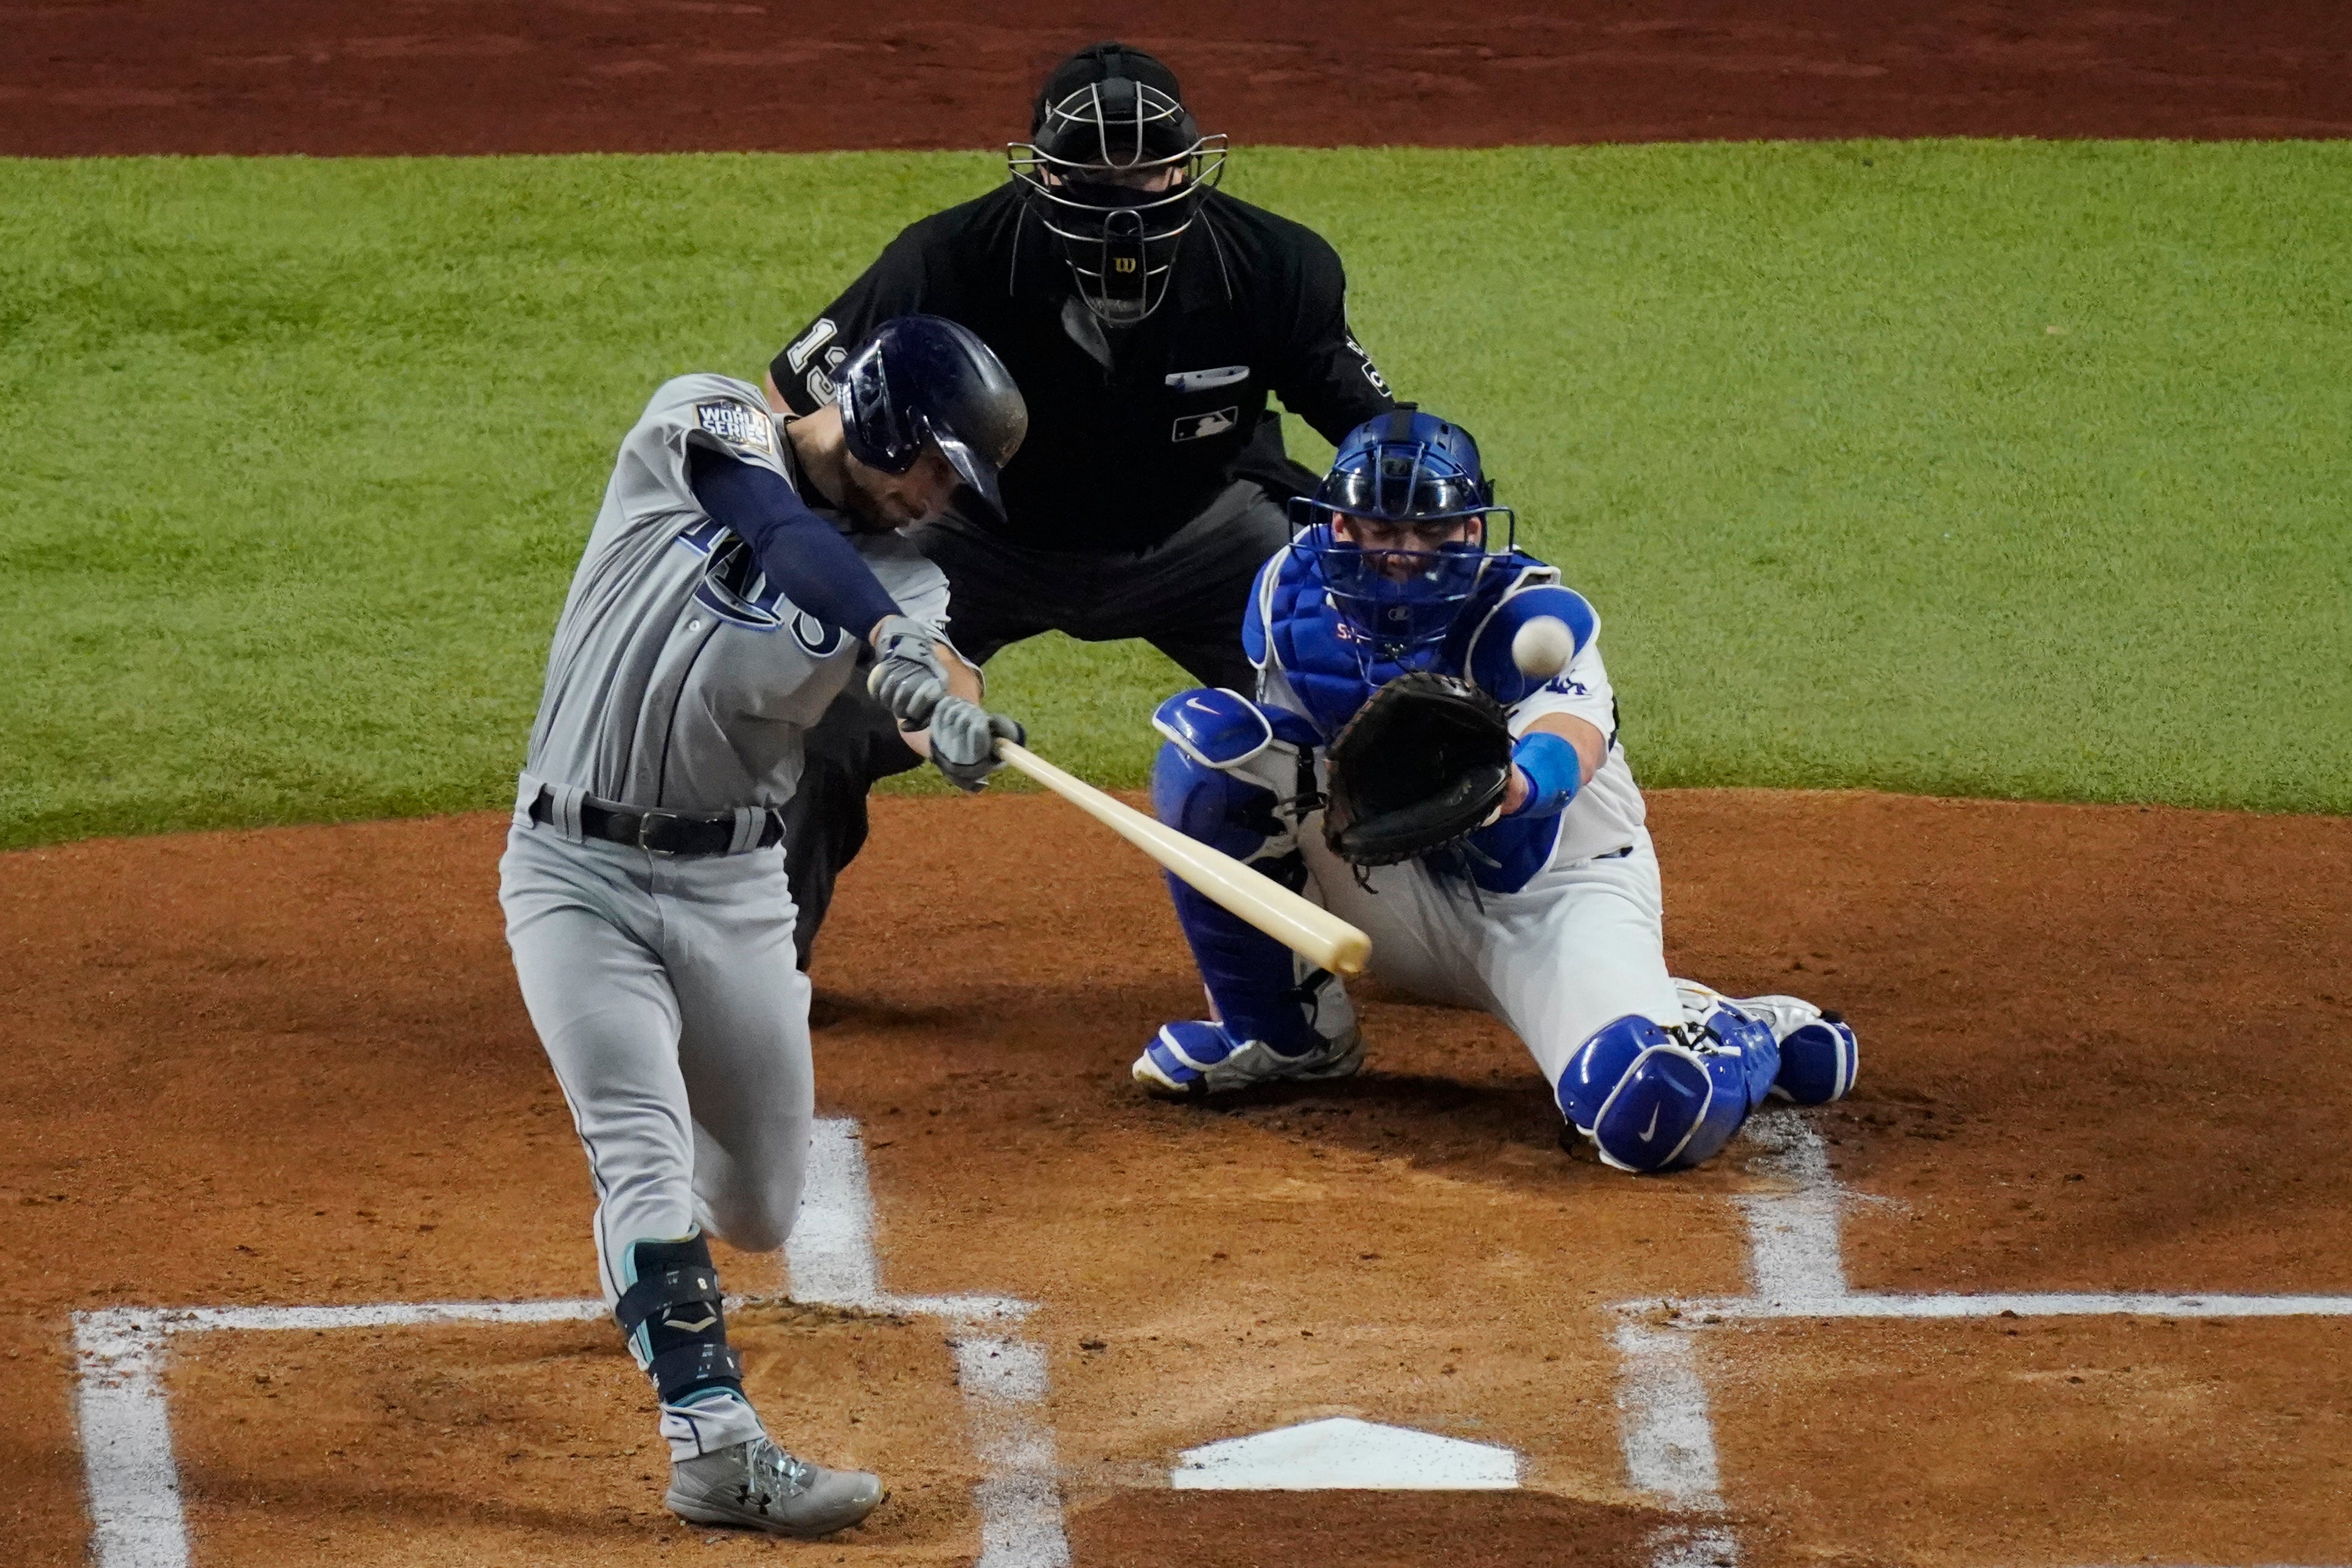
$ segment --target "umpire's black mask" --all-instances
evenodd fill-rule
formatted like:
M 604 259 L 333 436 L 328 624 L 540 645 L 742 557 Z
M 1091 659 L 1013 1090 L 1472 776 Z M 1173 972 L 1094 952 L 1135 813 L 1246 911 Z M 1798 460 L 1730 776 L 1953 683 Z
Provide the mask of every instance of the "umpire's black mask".
M 1180 99 L 1176 78 L 1155 57 L 1118 43 L 1093 46 L 1066 60 L 1049 76 L 1034 109 L 1031 141 L 1010 145 L 1008 163 L 1045 227 L 1055 236 L 1084 303 L 1107 327 L 1128 327 L 1151 314 L 1166 295 L 1179 247 L 1203 195 L 1221 177 L 1225 151 L 1223 136 L 1202 137 Z

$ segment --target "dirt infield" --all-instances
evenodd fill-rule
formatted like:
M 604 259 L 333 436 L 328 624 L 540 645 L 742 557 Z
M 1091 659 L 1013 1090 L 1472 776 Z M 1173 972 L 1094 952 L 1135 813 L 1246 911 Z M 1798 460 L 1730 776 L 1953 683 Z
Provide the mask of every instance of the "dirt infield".
M 1151 1 L 1090 11 L 939 4 L 825 11 L 724 0 L 618 5 L 588 0 L 331 0 L 223 5 L 199 0 L 0 4 L 0 155 L 173 152 L 369 154 L 991 147 L 1022 132 L 1035 80 L 1059 53 L 1115 33 L 1167 56 L 1205 124 L 1242 143 L 1469 145 L 1874 135 L 2285 138 L 2352 135 L 2352 10 L 2336 0 L 2053 0 L 2042 5 L 1954 0 L 1688 0 L 1512 7 Z
M 1371 996 L 1372 1069 L 1360 1081 L 1212 1112 L 1141 1100 L 1123 1069 L 1150 1029 L 1198 1001 L 1162 894 L 1142 862 L 1049 799 L 888 800 L 820 952 L 817 978 L 845 1016 L 818 1036 L 822 1108 L 863 1124 L 890 1290 L 1024 1295 L 1051 1376 L 1047 1417 L 1077 1564 L 1641 1564 L 1660 1516 L 1621 1458 L 1610 1303 L 1741 1290 L 1740 1195 L 1770 1185 L 1739 1155 L 1686 1176 L 1637 1181 L 1560 1152 L 1545 1087 L 1516 1043 L 1486 1019 Z M 2352 1176 L 2339 1155 L 2352 1087 L 2336 1069 L 2352 1017 L 2352 821 L 1824 795 L 1669 791 L 1654 800 L 1675 967 L 1737 990 L 1794 989 L 1847 1008 L 1865 1040 L 1858 1094 L 1811 1117 L 1853 1202 L 1844 1260 L 1856 1290 L 2352 1292 Z M 96 1307 L 582 1297 L 593 1290 L 583 1161 L 512 987 L 493 894 L 501 820 L 480 817 L 77 844 L 0 856 L 0 1003 L 9 1022 L 0 1196 L 13 1219 L 1 1320 L 0 1531 L 12 1563 L 78 1563 L 85 1548 L 68 1313 Z M 1728 1324 L 1701 1344 L 1745 1563 L 2337 1563 L 2352 1528 L 2352 1322 L 1990 1319 L 1969 1323 Z M 770 1550 L 681 1528 L 658 1511 L 647 1397 L 600 1322 L 197 1336 L 166 1375 L 196 1565 L 625 1563 Z M 883 1467 L 898 1490 L 885 1511 L 810 1561 L 945 1564 L 977 1551 L 977 1458 L 936 1321 L 767 1305 L 742 1317 L 752 1384 L 778 1430 L 832 1458 Z M 1223 1437 L 1340 1413 L 1513 1447 L 1527 1467 L 1519 1493 L 1258 1494 L 1168 1490 L 1177 1452 Z M 728 1257 L 730 1285 L 772 1293 L 772 1261 Z

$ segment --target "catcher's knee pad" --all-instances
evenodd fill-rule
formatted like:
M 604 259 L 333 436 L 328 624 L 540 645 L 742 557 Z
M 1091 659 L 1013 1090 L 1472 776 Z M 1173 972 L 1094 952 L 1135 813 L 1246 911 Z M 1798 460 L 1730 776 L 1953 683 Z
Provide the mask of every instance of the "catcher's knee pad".
M 681 1240 L 636 1242 L 627 1252 L 633 1281 L 616 1303 L 614 1313 L 632 1350 L 654 1383 L 664 1405 L 677 1405 L 715 1387 L 742 1393 L 740 1359 L 727 1343 L 720 1287 L 706 1239 L 699 1232 Z
M 1255 852 L 1227 849 L 1219 836 L 1255 832 L 1260 840 L 1288 837 L 1290 830 L 1275 810 L 1277 802 L 1314 793 L 1311 754 L 1318 738 L 1309 721 L 1283 708 L 1263 706 L 1226 689 L 1195 688 L 1169 698 L 1154 712 L 1153 726 L 1168 739 L 1155 765 L 1152 797 L 1160 820 L 1230 853 Z
M 1763 1091 L 1753 1082 L 1748 1047 L 1757 1042 L 1748 1035 L 1735 1044 L 1690 1028 L 1670 1029 L 1639 1015 L 1628 1015 L 1597 1030 L 1571 1057 L 1556 1088 L 1562 1114 L 1594 1143 L 1605 1164 L 1639 1174 L 1688 1168 L 1714 1156 L 1737 1131 Z M 1765 1067 L 1761 1083 L 1769 1085 L 1772 1072 Z M 1769 1033 L 1757 1026 L 1769 1047 Z
M 1202 688 L 1180 694 L 1162 705 L 1153 722 L 1168 738 L 1154 765 L 1153 801 L 1160 821 L 1255 868 L 1293 891 L 1302 890 L 1307 878 L 1292 824 L 1276 810 L 1281 798 L 1295 791 L 1303 760 L 1297 716 L 1262 707 L 1229 691 Z M 1218 1014 L 1243 1040 L 1262 1040 L 1278 1052 L 1303 1052 L 1344 1027 L 1334 1010 L 1346 1008 L 1344 994 L 1328 976 L 1295 961 L 1292 952 L 1171 875 L 1168 882 L 1176 914 Z
M 1155 761 L 1152 780 L 1152 804 L 1160 821 L 1239 860 L 1249 861 L 1284 833 L 1284 826 L 1275 813 L 1276 795 L 1268 789 L 1202 761 L 1172 740 L 1163 745 Z

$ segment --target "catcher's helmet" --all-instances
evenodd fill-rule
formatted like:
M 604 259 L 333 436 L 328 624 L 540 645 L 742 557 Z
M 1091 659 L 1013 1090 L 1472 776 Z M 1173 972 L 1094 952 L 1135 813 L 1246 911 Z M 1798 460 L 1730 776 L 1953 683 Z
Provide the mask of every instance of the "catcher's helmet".
M 1414 648 L 1442 642 L 1477 588 L 1490 559 L 1492 517 L 1506 518 L 1505 549 L 1515 541 L 1515 521 L 1508 508 L 1495 506 L 1493 484 L 1485 476 L 1475 442 L 1466 430 L 1407 403 L 1362 423 L 1346 436 L 1315 494 L 1291 501 L 1295 548 L 1310 559 L 1340 615 L 1368 640 L 1376 657 L 1396 659 Z M 1360 535 L 1372 529 L 1412 529 L 1417 532 L 1472 532 L 1475 537 L 1366 549 Z M 1360 519 L 1368 527 L 1343 537 L 1334 519 Z
M 1182 102 L 1176 77 L 1160 61 L 1142 51 L 1112 41 L 1082 49 L 1051 72 L 1034 105 L 1030 141 L 1008 144 L 1008 166 L 1045 225 L 1056 238 L 1085 304 L 1105 323 L 1129 326 L 1152 313 L 1165 296 L 1180 246 L 1205 193 L 1220 181 L 1226 148 L 1223 135 L 1203 136 Z
M 847 449 L 861 463 L 888 474 L 904 474 L 915 465 L 926 443 L 936 444 L 961 478 L 997 516 L 1003 514 L 997 471 L 1014 455 L 1026 432 L 1025 400 L 997 357 L 978 336 L 961 324 L 929 315 L 907 315 L 886 320 L 833 372 Z

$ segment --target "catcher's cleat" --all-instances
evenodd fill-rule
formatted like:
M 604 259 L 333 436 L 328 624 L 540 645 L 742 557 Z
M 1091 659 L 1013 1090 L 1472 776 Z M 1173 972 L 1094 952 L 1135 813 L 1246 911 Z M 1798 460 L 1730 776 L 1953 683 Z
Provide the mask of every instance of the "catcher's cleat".
M 1770 995 L 1730 999 L 1737 1008 L 1766 1021 L 1780 1042 L 1781 1061 L 1771 1090 L 1775 1095 L 1806 1106 L 1839 1100 L 1853 1087 L 1858 1071 L 1860 1048 L 1853 1030 L 1838 1013 L 1822 1009 L 1800 998 L 1784 995 Z
M 763 1437 L 675 1463 L 666 1505 L 682 1519 L 697 1524 L 735 1526 L 800 1538 L 822 1536 L 860 1522 L 886 1496 L 878 1477 L 863 1471 L 834 1471 L 799 1459 Z
M 1192 1097 L 1280 1082 L 1330 1080 L 1354 1075 L 1362 1066 L 1363 1045 L 1360 1030 L 1352 1026 L 1296 1055 L 1280 1052 L 1262 1041 L 1237 1042 L 1221 1024 L 1211 1020 L 1182 1020 L 1165 1025 L 1132 1066 L 1132 1076 L 1147 1092 L 1165 1096 Z

